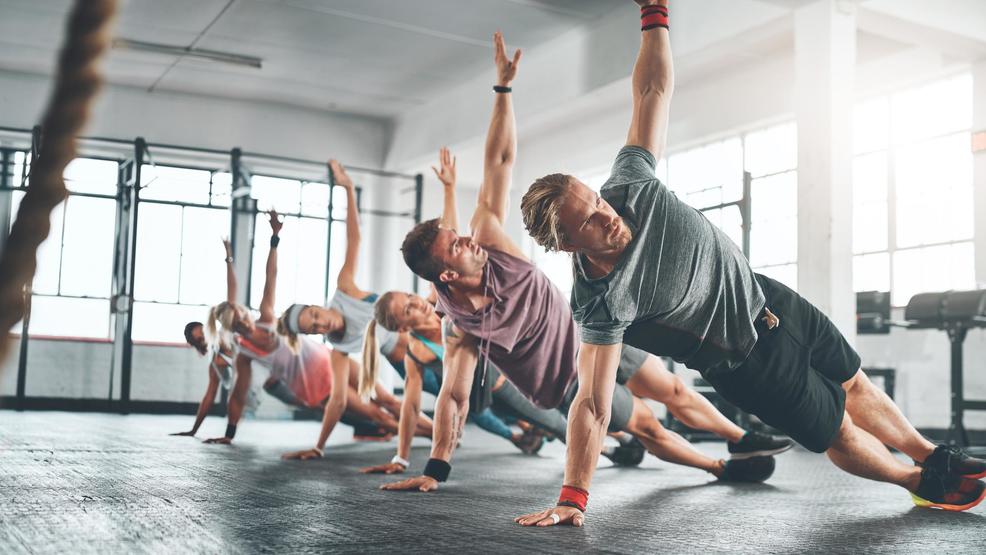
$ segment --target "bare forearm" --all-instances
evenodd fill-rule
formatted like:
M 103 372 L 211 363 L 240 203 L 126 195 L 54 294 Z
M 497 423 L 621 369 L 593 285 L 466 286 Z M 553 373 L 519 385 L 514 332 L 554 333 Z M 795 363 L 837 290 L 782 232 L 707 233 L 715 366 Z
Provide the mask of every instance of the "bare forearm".
M 512 102 L 512 93 L 496 93 L 494 97 L 494 105 L 493 112 L 486 142 L 485 159 L 487 168 L 494 166 L 512 165 L 516 152 L 516 138 L 515 119 Z
M 355 191 L 355 187 L 346 187 L 347 197 L 347 216 L 346 220 L 347 240 L 347 256 L 358 251 L 361 238 L 360 231 L 360 226 L 357 202 Z
M 570 408 L 568 418 L 568 444 L 564 484 L 588 490 L 589 488 L 609 422 L 609 410 L 604 414 L 599 414 L 603 408 L 594 406 L 590 398 L 578 395 Z
M 399 457 L 409 461 L 411 443 L 414 436 L 418 421 L 420 410 L 419 403 L 414 402 L 406 396 L 403 401 L 401 407 L 398 431 L 399 440 L 397 453 Z
M 455 186 L 445 186 L 444 191 L 444 203 L 442 219 L 442 223 L 447 227 L 454 229 L 458 229 L 458 222 L 456 204 Z
M 316 445 L 319 449 L 323 449 L 331 433 L 343 414 L 346 406 L 344 402 L 338 402 L 330 398 L 324 410 L 320 433 Z
M 674 75 L 670 39 L 668 29 L 661 27 L 642 32 L 641 45 L 637 60 L 634 67 L 632 81 L 635 102 L 648 96 L 670 98 L 674 85 Z
M 431 453 L 432 458 L 450 461 L 458 440 L 458 435 L 467 413 L 468 407 L 468 400 L 459 403 L 449 395 L 441 392 L 437 400 L 434 420 L 433 445 Z
M 273 310 L 274 302 L 274 294 L 276 290 L 277 270 L 277 248 L 270 247 L 266 265 L 266 274 L 265 285 L 263 295 L 263 302 L 270 305 Z
M 214 403 L 214 401 L 216 390 L 210 387 L 200 402 L 197 412 L 195 422 L 192 429 L 193 434 L 197 432 Z
M 237 281 L 233 264 L 233 262 L 227 260 L 226 267 L 227 291 L 227 302 L 233 303 L 237 301 Z

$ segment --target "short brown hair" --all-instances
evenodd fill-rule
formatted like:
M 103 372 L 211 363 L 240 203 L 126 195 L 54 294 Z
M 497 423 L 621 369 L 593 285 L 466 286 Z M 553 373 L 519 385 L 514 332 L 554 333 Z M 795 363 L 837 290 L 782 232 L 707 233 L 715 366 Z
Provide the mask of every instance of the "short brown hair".
M 536 180 L 530 187 L 523 197 L 521 203 L 521 209 L 524 225 L 532 239 L 538 244 L 549 251 L 561 250 L 561 246 L 565 240 L 564 234 L 561 228 L 558 214 L 559 208 L 568 189 L 569 177 L 564 174 L 557 173 L 547 175 Z
M 439 283 L 439 276 L 445 269 L 441 262 L 432 255 L 431 250 L 440 230 L 439 219 L 432 219 L 416 225 L 406 236 L 402 245 L 401 249 L 405 263 L 411 269 L 413 273 L 426 280 L 435 283 Z

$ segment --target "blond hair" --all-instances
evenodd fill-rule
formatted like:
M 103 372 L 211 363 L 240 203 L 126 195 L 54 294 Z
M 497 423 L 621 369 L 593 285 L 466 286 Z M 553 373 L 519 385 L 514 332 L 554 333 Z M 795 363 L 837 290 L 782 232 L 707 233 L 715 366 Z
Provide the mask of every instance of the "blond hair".
M 379 369 L 379 352 L 375 329 L 378 324 L 389 331 L 396 332 L 399 327 L 395 319 L 389 310 L 389 305 L 396 292 L 390 291 L 378 298 L 374 305 L 374 319 L 368 323 L 364 339 L 362 355 L 363 362 L 358 377 L 358 394 L 365 401 L 371 398 L 374 391 Z
M 296 354 L 298 353 L 300 344 L 298 335 L 291 330 L 287 322 L 287 318 L 289 317 L 289 311 L 285 311 L 278 319 L 276 325 L 276 332 L 284 338 L 290 350 Z
M 560 225 L 559 210 L 569 185 L 569 176 L 557 173 L 547 175 L 536 180 L 522 198 L 521 205 L 522 218 L 526 229 L 533 240 L 548 251 L 560 251 L 566 239 Z
M 232 347 L 233 343 L 233 326 L 235 319 L 238 305 L 225 301 L 212 307 L 209 312 L 206 324 L 206 332 L 207 340 L 211 346 L 228 349 Z

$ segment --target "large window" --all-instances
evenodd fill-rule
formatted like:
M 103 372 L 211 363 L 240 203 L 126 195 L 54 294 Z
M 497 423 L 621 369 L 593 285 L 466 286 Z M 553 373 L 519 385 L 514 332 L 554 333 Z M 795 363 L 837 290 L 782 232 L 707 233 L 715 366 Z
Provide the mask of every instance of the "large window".
M 277 286 L 275 292 L 275 310 L 278 314 L 293 303 L 324 304 L 327 278 L 330 291 L 335 288 L 335 280 L 345 254 L 345 222 L 332 222 L 332 267 L 327 270 L 326 264 L 328 233 L 329 185 L 321 182 L 309 182 L 254 175 L 251 186 L 251 196 L 257 200 L 259 211 L 274 209 L 285 216 L 278 252 Z M 262 298 L 265 281 L 265 272 L 271 234 L 267 214 L 261 213 L 256 216 L 250 299 L 251 306 L 258 308 Z M 333 218 L 344 219 L 346 212 L 346 193 L 340 186 L 332 194 Z
M 794 122 L 789 122 L 735 136 L 671 154 L 657 163 L 656 176 L 683 201 L 698 209 L 740 247 L 743 241 L 742 216 L 738 205 L 715 208 L 742 199 L 744 172 L 751 173 L 751 225 L 750 262 L 754 270 L 777 279 L 793 288 L 797 289 L 797 131 Z M 567 253 L 547 253 L 527 238 L 531 258 L 566 295 L 570 292 L 573 279 L 570 258 Z M 610 167 L 587 172 L 582 180 L 597 191 L 609 177 Z
M 184 342 L 183 329 L 188 320 L 204 321 L 208 307 L 226 299 L 225 251 L 221 241 L 230 234 L 229 197 L 230 174 L 196 169 L 145 165 L 141 172 L 142 189 L 138 215 L 133 327 L 132 337 L 136 341 Z
M 968 73 L 924 86 L 866 100 L 857 104 L 854 113 L 853 201 L 854 205 L 854 290 L 891 291 L 894 306 L 904 306 L 914 294 L 927 291 L 974 288 L 972 157 L 969 145 L 972 116 L 972 78 Z
M 743 193 L 743 174 L 748 171 L 752 176 L 751 193 L 750 263 L 754 270 L 774 278 L 793 288 L 797 289 L 797 131 L 794 122 L 789 122 L 750 132 L 670 155 L 667 164 L 667 184 L 682 200 L 700 210 L 741 200 Z M 742 216 L 739 208 L 734 205 L 703 211 L 707 218 L 725 232 L 738 246 L 742 245 Z
M 70 192 L 68 199 L 54 209 L 51 215 L 49 237 L 38 250 L 36 275 L 34 279 L 30 334 L 37 335 L 107 339 L 111 337 L 109 302 L 111 291 L 116 206 L 114 198 L 117 186 L 118 162 L 110 160 L 78 158 L 67 167 L 63 177 Z M 12 184 L 18 188 L 29 171 L 28 153 L 16 152 L 13 158 L 14 163 Z M 23 191 L 12 191 L 11 224 L 24 196 Z

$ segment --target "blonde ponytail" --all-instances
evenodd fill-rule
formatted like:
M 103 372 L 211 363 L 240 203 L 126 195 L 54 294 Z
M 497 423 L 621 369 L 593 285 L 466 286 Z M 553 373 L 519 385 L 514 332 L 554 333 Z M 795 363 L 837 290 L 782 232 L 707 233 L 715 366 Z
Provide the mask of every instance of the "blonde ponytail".
M 298 354 L 300 349 L 299 336 L 290 329 L 287 322 L 289 315 L 287 311 L 281 315 L 276 324 L 276 332 L 284 338 L 288 346 L 293 353 Z
M 224 349 L 232 348 L 233 342 L 233 333 L 232 329 L 236 311 L 235 305 L 226 301 L 212 307 L 209 312 L 205 328 L 208 343 L 214 347 Z
M 367 326 L 364 338 L 362 355 L 363 363 L 359 372 L 358 387 L 358 393 L 363 400 L 367 401 L 371 398 L 375 388 L 379 365 L 379 358 L 376 335 L 376 320 L 371 320 Z

